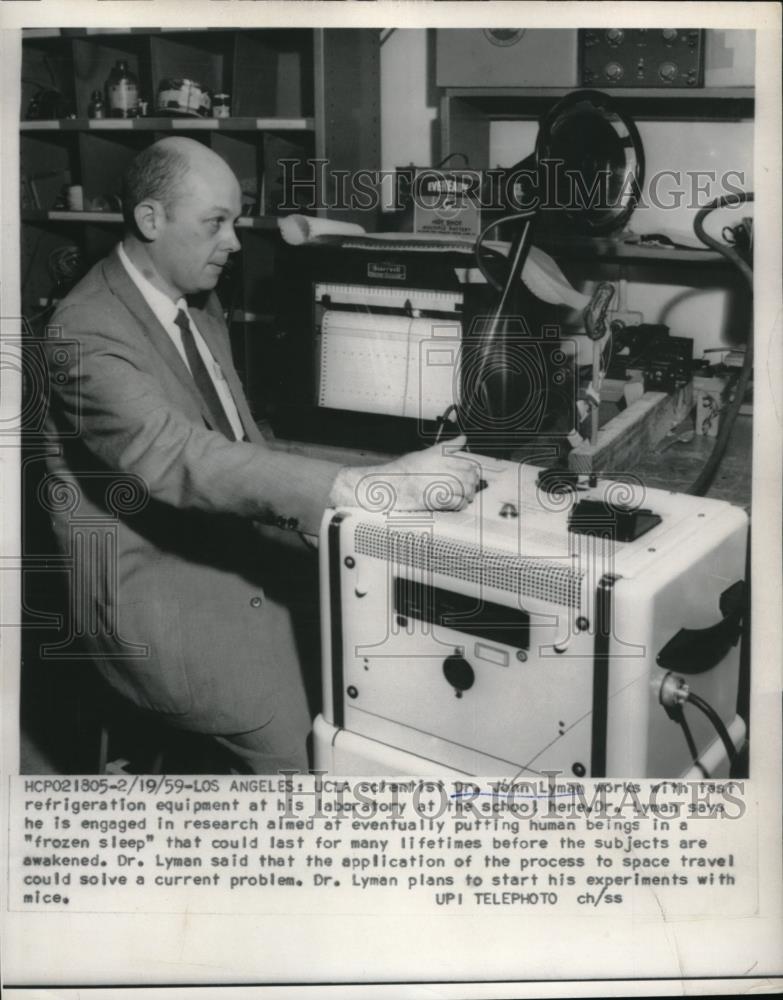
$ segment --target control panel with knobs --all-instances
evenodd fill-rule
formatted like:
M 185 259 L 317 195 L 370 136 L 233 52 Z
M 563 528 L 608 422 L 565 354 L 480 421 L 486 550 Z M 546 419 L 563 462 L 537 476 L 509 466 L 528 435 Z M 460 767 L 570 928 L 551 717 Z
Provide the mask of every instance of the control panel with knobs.
M 704 70 L 703 62 L 704 44 L 704 32 L 699 29 L 666 28 L 662 29 L 638 29 L 609 28 L 605 29 L 582 29 L 579 33 L 580 79 L 585 86 L 666 87 L 691 88 L 703 86 Z

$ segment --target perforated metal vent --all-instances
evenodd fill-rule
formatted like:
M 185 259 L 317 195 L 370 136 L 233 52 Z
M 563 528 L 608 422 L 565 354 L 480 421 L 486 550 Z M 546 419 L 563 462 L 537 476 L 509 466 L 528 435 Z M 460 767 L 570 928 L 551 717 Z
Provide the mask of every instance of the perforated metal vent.
M 468 544 L 449 539 L 434 537 L 427 533 L 398 531 L 367 522 L 360 522 L 355 529 L 355 544 L 357 554 L 384 560 L 394 565 L 411 567 L 457 579 L 565 606 L 578 607 L 580 602 L 580 590 L 583 573 L 543 559 L 524 558 L 496 549 Z

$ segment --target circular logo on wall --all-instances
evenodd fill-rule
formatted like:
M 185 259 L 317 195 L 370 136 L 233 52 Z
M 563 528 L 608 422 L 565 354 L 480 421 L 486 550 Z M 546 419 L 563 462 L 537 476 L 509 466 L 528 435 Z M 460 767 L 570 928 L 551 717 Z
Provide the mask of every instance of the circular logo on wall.
M 494 44 L 500 46 L 509 46 L 517 43 L 525 33 L 526 29 L 506 29 L 499 28 L 495 29 L 484 29 L 485 36 Z

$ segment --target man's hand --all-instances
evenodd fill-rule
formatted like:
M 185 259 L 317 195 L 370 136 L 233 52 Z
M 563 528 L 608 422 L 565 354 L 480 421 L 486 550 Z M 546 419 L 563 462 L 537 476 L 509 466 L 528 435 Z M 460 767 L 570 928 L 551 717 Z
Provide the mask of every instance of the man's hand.
M 479 484 L 480 466 L 465 455 L 456 455 L 466 444 L 466 437 L 462 435 L 445 443 L 432 446 L 422 451 L 410 453 L 383 465 L 363 467 L 348 467 L 341 469 L 336 478 L 330 496 L 332 506 L 352 506 L 375 512 L 434 510 L 460 510 L 473 500 Z

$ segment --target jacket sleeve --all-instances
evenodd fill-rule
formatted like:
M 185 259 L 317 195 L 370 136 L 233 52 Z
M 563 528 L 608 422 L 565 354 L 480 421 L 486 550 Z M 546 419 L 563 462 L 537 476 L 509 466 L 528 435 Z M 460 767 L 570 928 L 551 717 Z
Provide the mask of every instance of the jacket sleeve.
M 153 498 L 176 507 L 239 515 L 297 531 L 316 534 L 339 466 L 334 463 L 285 454 L 261 444 L 228 441 L 222 434 L 211 430 L 167 398 L 161 381 L 155 375 L 149 344 L 140 332 L 138 341 L 111 332 L 117 318 L 105 312 L 98 323 L 95 309 L 88 303 L 64 304 L 52 320 L 68 340 L 79 345 L 64 373 L 61 365 L 52 381 L 52 413 L 57 422 L 77 438 L 108 469 L 139 475 Z M 55 338 L 46 342 L 49 357 L 63 341 Z

